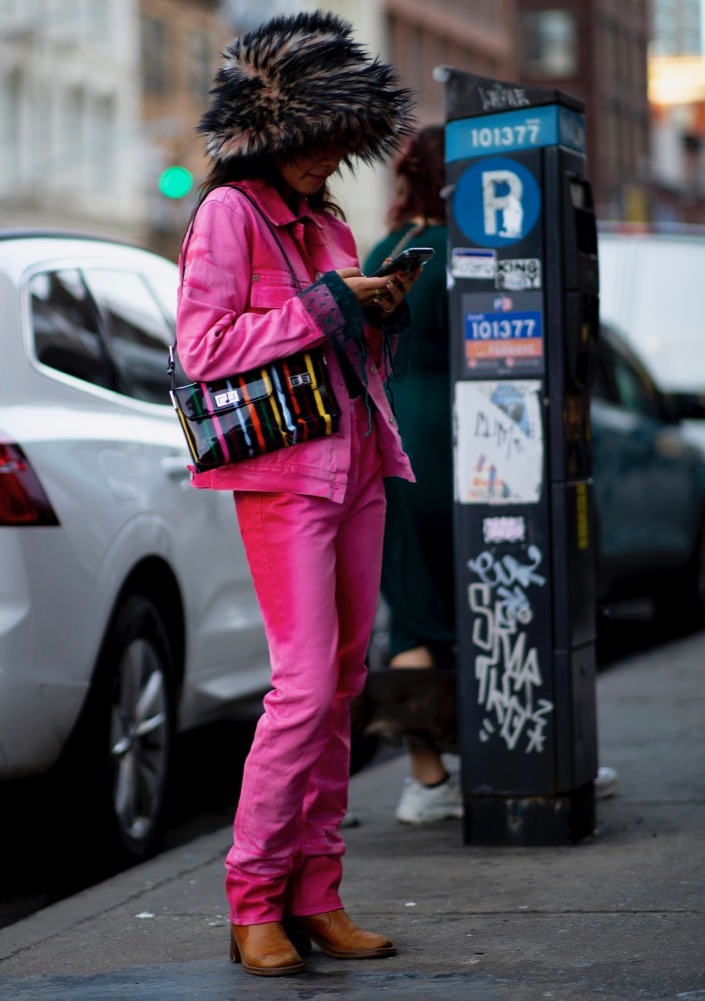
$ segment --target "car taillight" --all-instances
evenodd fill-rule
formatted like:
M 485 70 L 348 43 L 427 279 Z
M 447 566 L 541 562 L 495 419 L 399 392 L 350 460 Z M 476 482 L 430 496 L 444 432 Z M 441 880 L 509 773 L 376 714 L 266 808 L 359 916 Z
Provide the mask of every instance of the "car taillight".
M 47 525 L 58 525 L 59 521 L 39 481 L 22 450 L 18 445 L 0 441 L 0 526 Z

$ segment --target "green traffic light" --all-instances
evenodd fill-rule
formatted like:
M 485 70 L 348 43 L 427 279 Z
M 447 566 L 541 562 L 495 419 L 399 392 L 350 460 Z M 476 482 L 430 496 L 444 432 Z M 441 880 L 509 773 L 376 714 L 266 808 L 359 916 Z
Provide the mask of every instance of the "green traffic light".
M 166 168 L 160 176 L 158 184 L 160 192 L 166 197 L 172 199 L 177 199 L 182 198 L 189 193 L 193 185 L 193 175 L 185 167 L 173 165 Z

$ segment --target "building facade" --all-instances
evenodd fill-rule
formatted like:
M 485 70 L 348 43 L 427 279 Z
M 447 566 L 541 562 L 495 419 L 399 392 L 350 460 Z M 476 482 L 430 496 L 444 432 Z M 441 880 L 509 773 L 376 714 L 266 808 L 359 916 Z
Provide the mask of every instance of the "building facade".
M 648 0 L 565 0 L 560 4 L 539 0 L 518 0 L 518 22 L 517 53 L 520 77 L 523 82 L 561 89 L 585 101 L 586 113 L 588 168 L 598 215 L 604 219 L 647 219 L 650 211 L 650 126 L 647 75 L 647 62 L 650 28 Z
M 705 223 L 705 65 L 699 0 L 653 0 L 653 39 L 649 64 L 649 91 L 652 119 L 652 148 L 651 165 L 654 190 L 653 219 L 664 223 L 683 222 Z
M 197 191 L 207 172 L 203 139 L 193 131 L 209 102 L 209 92 L 224 49 L 233 36 L 234 31 L 219 0 L 140 0 L 140 83 L 146 152 L 144 184 L 146 196 L 146 241 L 151 248 L 175 260 Z M 173 191 L 174 197 L 169 197 L 169 187 L 160 182 L 168 169 L 176 167 L 189 172 L 192 186 L 183 193 Z
M 53 226 L 113 234 L 139 240 L 143 234 L 144 205 L 141 194 L 142 154 L 139 79 L 137 0 L 64 0 L 60 3 L 37 0 L 5 0 L 0 11 L 0 226 Z
M 414 89 L 417 95 L 419 116 L 422 122 L 442 121 L 444 116 L 443 89 L 433 78 L 434 67 L 446 64 L 458 69 L 500 79 L 513 80 L 516 74 L 515 41 L 516 0 L 384 0 L 387 42 L 390 60 L 397 66 L 406 84 Z
M 318 9 L 331 10 L 353 23 L 356 36 L 374 54 L 397 65 L 403 82 L 417 93 L 419 120 L 424 123 L 443 120 L 443 87 L 433 79 L 433 68 L 444 63 L 488 75 L 514 77 L 514 0 L 302 0 L 48 0 L 5 0 L 0 23 L 0 225 L 59 225 L 137 240 L 175 260 L 199 184 L 207 172 L 202 139 L 193 131 L 208 102 L 208 91 L 224 48 L 234 35 L 275 14 Z M 384 219 L 391 194 L 391 174 L 387 170 L 362 166 L 334 181 L 335 192 L 353 226 L 362 257 L 384 231 Z M 192 175 L 192 188 L 178 197 L 167 197 L 159 186 L 166 170 L 176 165 Z
M 207 172 L 202 143 L 193 130 L 208 102 L 208 92 L 223 49 L 235 31 L 216 0 L 6 0 L 0 12 L 0 225 L 53 227 L 94 232 L 143 243 L 175 260 L 196 190 L 181 197 L 166 197 L 160 189 L 160 179 L 167 168 L 175 164 L 191 172 L 194 188 Z
M 341 0 L 337 2 L 317 3 L 313 0 L 309 6 L 331 9 L 355 23 L 357 34 L 370 50 L 396 66 L 403 84 L 416 92 L 417 116 L 421 125 L 444 121 L 444 87 L 434 79 L 433 72 L 437 66 L 452 65 L 459 69 L 512 80 L 516 70 L 514 50 L 515 32 L 515 0 L 367 0 Z M 392 172 L 382 169 L 360 168 L 353 178 L 348 174 L 336 187 L 353 227 L 362 256 L 385 231 L 385 217 L 392 193 Z
M 199 185 L 207 171 L 202 139 L 193 131 L 208 102 L 208 92 L 225 46 L 234 36 L 276 13 L 328 9 L 353 22 L 356 37 L 374 53 L 397 66 L 403 83 L 415 90 L 420 123 L 444 120 L 444 87 L 434 79 L 434 68 L 446 64 L 482 75 L 564 90 L 586 101 L 588 168 L 601 219 L 703 219 L 705 123 L 702 61 L 688 52 L 701 46 L 699 0 L 447 0 L 13 0 L 0 4 L 0 225 L 52 225 L 128 237 L 175 258 Z M 362 167 L 334 181 L 335 193 L 352 223 L 362 256 L 382 234 L 392 183 L 390 170 Z M 160 180 L 171 165 L 185 168 L 193 178 L 191 191 L 169 198 L 160 188 Z M 689 79 L 698 81 L 694 95 L 664 96 L 664 88 L 673 87 L 687 59 Z M 647 72 L 649 44 L 652 52 L 652 100 L 649 106 Z

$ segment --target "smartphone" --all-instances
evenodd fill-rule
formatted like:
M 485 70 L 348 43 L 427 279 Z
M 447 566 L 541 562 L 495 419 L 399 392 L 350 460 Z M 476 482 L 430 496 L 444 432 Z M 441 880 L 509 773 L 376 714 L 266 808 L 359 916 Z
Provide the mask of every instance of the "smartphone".
M 369 277 L 382 277 L 393 274 L 399 271 L 403 271 L 414 272 L 419 265 L 423 265 L 435 255 L 435 251 L 431 248 L 419 247 L 410 247 L 403 251 Z

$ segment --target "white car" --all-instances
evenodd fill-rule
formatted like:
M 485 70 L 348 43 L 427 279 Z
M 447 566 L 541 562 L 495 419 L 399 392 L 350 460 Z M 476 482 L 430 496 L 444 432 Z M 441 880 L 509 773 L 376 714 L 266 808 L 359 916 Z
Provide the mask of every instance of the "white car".
M 260 696 L 269 686 L 269 661 L 263 627 L 237 526 L 231 493 L 194 490 L 189 484 L 185 440 L 169 400 L 168 347 L 173 339 L 178 271 L 174 264 L 147 251 L 106 240 L 62 234 L 0 232 L 0 780 L 39 774 L 60 762 L 100 830 L 104 844 L 131 860 L 143 858 L 158 846 L 174 734 L 228 713 L 239 700 Z

